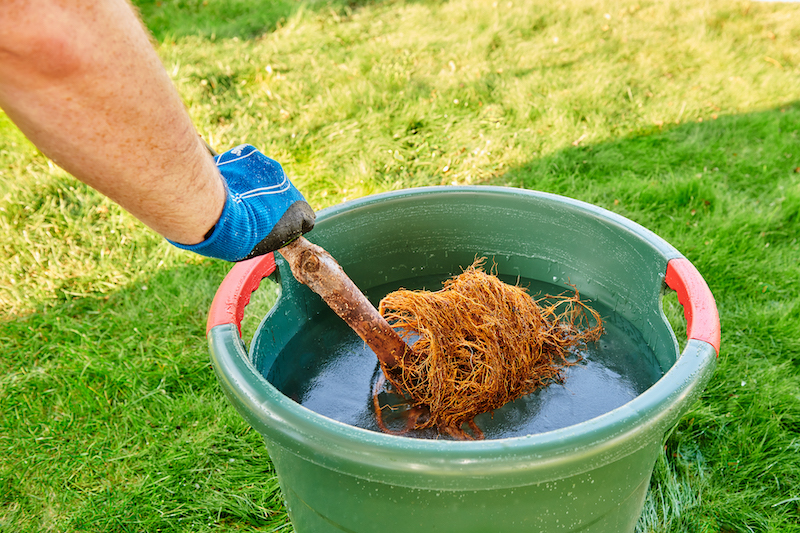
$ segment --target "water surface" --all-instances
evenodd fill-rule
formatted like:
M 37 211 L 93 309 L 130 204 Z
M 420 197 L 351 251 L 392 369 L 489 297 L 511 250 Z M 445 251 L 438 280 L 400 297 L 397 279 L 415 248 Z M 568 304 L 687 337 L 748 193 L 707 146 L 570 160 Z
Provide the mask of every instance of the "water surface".
M 564 370 L 566 378 L 563 384 L 553 384 L 509 403 L 493 412 L 477 416 L 476 422 L 487 438 L 502 438 L 546 432 L 588 420 L 619 407 L 642 393 L 659 379 L 663 374 L 652 352 L 636 329 L 628 322 L 605 307 L 589 303 L 602 315 L 606 332 L 598 342 L 590 344 L 580 351 L 583 361 Z M 332 312 L 318 316 L 287 344 L 270 369 L 260 369 L 281 392 L 311 410 L 341 422 L 374 431 L 380 431 L 373 408 L 373 390 L 380 373 L 375 354 Z M 399 398 L 383 393 L 381 397 L 382 402 L 399 406 L 395 411 L 384 409 L 384 420 L 390 427 L 399 429 L 405 419 Z M 519 284 L 528 288 L 531 295 L 563 293 L 566 289 L 543 283 L 522 279 Z M 441 286 L 441 278 L 427 279 L 416 278 L 414 287 L 404 283 L 404 288 L 438 290 Z M 407 432 L 409 437 L 440 438 L 435 430 Z M 378 297 L 398 288 L 398 284 L 372 289 L 368 295 Z M 505 281 L 516 284 L 515 279 Z

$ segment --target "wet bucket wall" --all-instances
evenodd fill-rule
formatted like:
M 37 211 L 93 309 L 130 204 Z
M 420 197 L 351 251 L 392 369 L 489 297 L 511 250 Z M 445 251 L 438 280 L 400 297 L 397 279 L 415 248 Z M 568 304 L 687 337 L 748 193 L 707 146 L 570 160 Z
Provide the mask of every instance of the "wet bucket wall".
M 665 374 L 654 385 L 624 405 L 595 418 L 557 430 L 525 436 L 481 441 L 421 440 L 379 433 L 344 424 L 310 411 L 284 395 L 264 377 L 287 343 L 310 323 L 329 311 L 319 298 L 293 279 L 288 269 L 270 255 L 236 265 L 224 281 L 211 307 L 208 336 L 212 362 L 224 391 L 239 413 L 263 436 L 275 467 L 296 533 L 392 533 L 426 531 L 473 533 L 567 532 L 620 533 L 633 531 L 643 504 L 653 466 L 668 431 L 695 400 L 711 377 L 719 347 L 719 320 L 712 295 L 696 270 L 677 250 L 643 227 L 598 207 L 554 195 L 514 189 L 489 187 L 439 187 L 407 190 L 364 198 L 319 212 L 316 229 L 307 237 L 330 252 L 362 290 L 424 276 L 457 274 L 479 255 L 494 259 L 501 274 L 576 286 L 583 296 L 610 307 L 639 330 Z M 262 279 L 270 275 L 281 283 L 281 297 L 257 330 L 248 355 L 238 329 L 247 301 Z M 660 305 L 666 287 L 676 290 L 687 317 L 689 340 L 682 354 Z

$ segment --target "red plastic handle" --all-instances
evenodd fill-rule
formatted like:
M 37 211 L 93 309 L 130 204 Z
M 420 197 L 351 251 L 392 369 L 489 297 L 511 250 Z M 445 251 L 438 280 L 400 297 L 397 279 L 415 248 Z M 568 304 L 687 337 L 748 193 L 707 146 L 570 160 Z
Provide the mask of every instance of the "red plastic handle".
M 721 343 L 721 334 L 718 311 L 712 294 L 705 281 L 691 262 L 684 258 L 676 258 L 668 261 L 665 280 L 668 286 L 677 292 L 679 302 L 684 308 L 684 313 L 687 323 L 687 330 L 688 338 L 707 342 L 714 347 L 718 357 Z
M 251 295 L 259 286 L 261 280 L 275 271 L 276 265 L 273 254 L 269 253 L 249 260 L 236 263 L 223 281 L 216 293 L 210 308 L 207 324 L 207 334 L 213 327 L 224 324 L 235 324 L 241 337 L 241 323 L 246 305 L 249 303 Z

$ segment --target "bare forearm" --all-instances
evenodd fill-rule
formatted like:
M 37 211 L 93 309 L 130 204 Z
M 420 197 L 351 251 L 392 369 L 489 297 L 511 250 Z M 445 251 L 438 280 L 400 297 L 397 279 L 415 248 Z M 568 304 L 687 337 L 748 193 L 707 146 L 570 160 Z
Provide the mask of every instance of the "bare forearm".
M 131 213 L 168 239 L 189 244 L 197 243 L 218 218 L 225 200 L 225 190 L 216 168 L 200 140 L 175 89 L 132 9 L 124 0 L 23 0 L 0 2 L 0 105 L 34 144 L 68 172 L 118 202 Z

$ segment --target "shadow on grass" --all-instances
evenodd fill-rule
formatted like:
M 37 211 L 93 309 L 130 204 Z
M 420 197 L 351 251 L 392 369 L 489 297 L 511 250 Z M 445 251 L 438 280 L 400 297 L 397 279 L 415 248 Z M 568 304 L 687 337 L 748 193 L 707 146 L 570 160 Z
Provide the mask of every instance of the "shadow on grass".
M 229 265 L 216 261 L 205 261 L 171 269 L 161 270 L 106 295 L 100 294 L 82 297 L 62 296 L 53 301 L 44 302 L 38 311 L 18 318 L 0 322 L 0 338 L 5 352 L 14 355 L 3 360 L 3 366 L 8 373 L 24 367 L 32 368 L 53 365 L 70 373 L 81 358 L 88 364 L 123 363 L 132 381 L 152 378 L 161 383 L 171 363 L 181 362 L 183 369 L 172 368 L 179 374 L 160 385 L 169 389 L 181 386 L 181 376 L 185 374 L 188 365 L 200 368 L 209 366 L 205 352 L 205 320 L 211 300 Z M 71 289 L 70 280 L 65 280 L 63 288 L 67 295 Z
M 205 261 L 156 272 L 106 296 L 68 297 L 42 306 L 40 310 L 24 317 L 0 322 L 0 413 L 0 440 L 4 456 L 0 469 L 0 530 L 26 531 L 61 530 L 117 531 L 135 523 L 143 531 L 205 531 L 213 523 L 266 531 L 286 523 L 277 482 L 259 434 L 250 430 L 224 399 L 211 368 L 204 336 L 206 317 L 213 295 L 231 265 L 216 261 Z
M 345 15 L 362 6 L 386 2 L 391 0 L 133 0 L 147 26 L 158 41 L 192 35 L 220 38 L 251 38 L 273 30 L 280 24 L 300 9 L 315 11 L 329 10 Z

